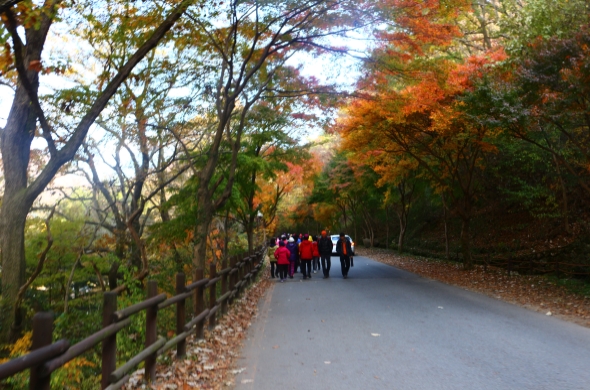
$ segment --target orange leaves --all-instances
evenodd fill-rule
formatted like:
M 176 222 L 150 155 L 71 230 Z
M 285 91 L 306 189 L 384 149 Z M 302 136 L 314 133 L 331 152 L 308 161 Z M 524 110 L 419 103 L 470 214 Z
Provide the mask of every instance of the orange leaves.
M 381 2 L 385 9 L 391 10 L 394 28 L 386 31 L 381 31 L 377 34 L 379 38 L 394 46 L 398 49 L 397 53 L 404 61 L 410 57 L 406 54 L 423 55 L 428 47 L 433 46 L 444 47 L 450 45 L 454 38 L 462 36 L 456 24 L 455 20 L 459 12 L 468 10 L 470 6 L 469 2 L 462 0 L 445 1 L 443 5 L 440 0 L 385 0 Z M 389 51 L 389 55 L 394 53 Z
M 405 99 L 405 104 L 402 110 L 402 113 L 407 116 L 417 112 L 419 113 L 434 110 L 436 110 L 439 102 L 445 98 L 446 94 L 433 73 L 426 73 L 419 84 L 407 87 L 403 92 Z
M 429 179 L 435 188 L 461 187 L 461 195 L 470 199 L 474 196 L 472 183 L 476 170 L 483 168 L 483 154 L 496 152 L 496 147 L 488 140 L 495 135 L 485 127 L 474 122 L 465 114 L 462 96 L 474 87 L 476 81 L 482 78 L 486 68 L 506 59 L 505 51 L 501 48 L 460 61 L 441 54 L 458 34 L 453 17 L 469 8 L 465 1 L 457 1 L 453 10 L 446 8 L 436 0 L 390 0 L 385 3 L 396 8 L 394 18 L 397 27 L 381 34 L 388 44 L 376 51 L 377 62 L 358 85 L 364 89 L 349 105 L 337 127 L 343 139 L 341 148 L 354 154 L 352 160 L 371 167 L 380 177 L 377 185 L 395 184 L 409 172 L 420 169 L 420 175 Z
M 449 84 L 453 86 L 457 91 L 459 93 L 465 90 L 473 87 L 473 81 L 482 77 L 485 69 L 487 67 L 500 62 L 506 60 L 508 57 L 503 47 L 499 47 L 491 50 L 479 56 L 471 56 L 462 64 L 457 65 L 449 75 Z

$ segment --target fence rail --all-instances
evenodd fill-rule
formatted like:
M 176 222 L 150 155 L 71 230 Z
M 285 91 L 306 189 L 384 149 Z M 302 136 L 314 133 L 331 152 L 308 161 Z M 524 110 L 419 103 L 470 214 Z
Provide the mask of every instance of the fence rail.
M 209 270 L 209 277 L 205 279 L 202 270 L 196 271 L 192 284 L 186 285 L 186 276 L 182 273 L 176 274 L 176 294 L 169 298 L 164 294 L 158 294 L 157 282 L 152 280 L 147 282 L 147 298 L 141 302 L 119 310 L 117 308 L 117 292 L 104 292 L 103 297 L 103 318 L 102 329 L 72 346 L 66 339 L 52 343 L 53 323 L 53 314 L 46 312 L 37 313 L 33 319 L 33 332 L 31 353 L 0 365 L 0 381 L 23 371 L 30 369 L 29 389 L 34 390 L 50 390 L 51 373 L 68 362 L 102 343 L 102 369 L 101 389 L 116 390 L 125 385 L 130 378 L 130 374 L 140 363 L 145 362 L 145 377 L 148 382 L 155 380 L 156 357 L 176 346 L 178 360 L 186 356 L 186 338 L 195 331 L 198 338 L 203 338 L 204 322 L 208 321 L 209 329 L 215 327 L 218 316 L 227 313 L 228 307 L 245 289 L 253 280 L 263 265 L 264 248 L 259 248 L 255 253 L 240 260 L 236 257 L 231 257 L 229 267 L 224 260 L 222 270 L 217 272 L 213 263 Z M 116 366 L 116 356 L 117 352 L 116 337 L 118 331 L 130 325 L 132 316 L 142 312 L 146 312 L 144 349 L 118 368 Z M 158 336 L 157 327 L 157 311 L 173 305 L 176 305 L 176 335 L 169 340 Z M 186 322 L 186 301 L 189 297 L 194 299 L 193 318 Z M 205 290 L 209 290 L 208 304 L 205 303 Z M 217 285 L 221 281 L 220 296 L 217 296 Z

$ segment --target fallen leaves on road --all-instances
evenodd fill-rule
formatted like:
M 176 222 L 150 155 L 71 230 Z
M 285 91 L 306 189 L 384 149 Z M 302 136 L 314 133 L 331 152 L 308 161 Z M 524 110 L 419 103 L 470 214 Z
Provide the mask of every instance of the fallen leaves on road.
M 196 389 L 220 389 L 233 386 L 235 382 L 235 375 L 243 372 L 246 368 L 236 368 L 235 364 L 248 328 L 257 313 L 259 300 L 272 284 L 266 275 L 245 293 L 244 297 L 234 303 L 228 314 L 223 317 L 212 331 L 205 331 L 205 338 L 199 341 L 192 335 L 187 340 L 187 356 L 181 360 L 175 360 L 175 349 L 166 354 L 169 359 L 169 363 L 159 363 L 157 367 L 156 380 L 150 387 L 143 384 L 144 370 L 139 370 L 134 373 L 125 388 L 130 389 L 152 389 L 156 390 L 175 389 L 181 390 Z M 254 381 L 246 378 L 242 383 L 249 383 Z
M 357 248 L 358 255 L 366 256 L 377 261 L 397 267 L 417 274 L 422 276 L 477 292 L 518 305 L 551 316 L 557 316 L 564 319 L 590 328 L 590 298 L 572 293 L 562 286 L 558 286 L 541 276 L 520 275 L 510 276 L 502 269 L 491 267 L 485 272 L 483 266 L 476 266 L 474 270 L 468 271 L 462 271 L 462 264 L 414 256 L 400 255 L 394 252 L 375 248 L 370 249 L 362 248 Z

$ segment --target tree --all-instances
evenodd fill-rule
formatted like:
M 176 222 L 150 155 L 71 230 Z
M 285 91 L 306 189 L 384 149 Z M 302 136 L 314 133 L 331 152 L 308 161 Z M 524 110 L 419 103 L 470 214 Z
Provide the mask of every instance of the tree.
M 348 139 L 348 144 L 364 145 L 368 148 L 395 155 L 404 155 L 418 163 L 438 193 L 448 193 L 452 200 L 462 221 L 461 242 L 465 269 L 473 267 L 470 248 L 470 225 L 473 214 L 474 203 L 479 189 L 478 180 L 484 167 L 484 154 L 496 151 L 490 140 L 494 135 L 490 127 L 474 124 L 462 111 L 462 104 L 459 99 L 463 93 L 473 87 L 473 83 L 484 66 L 504 58 L 502 51 L 491 53 L 487 56 L 470 58 L 465 64 L 459 65 L 443 59 L 432 61 L 420 73 L 422 79 L 400 90 L 389 87 L 379 88 L 369 98 L 359 99 L 351 104 L 346 122 L 342 127 L 343 136 Z
M 284 189 L 278 188 L 273 189 L 272 196 L 261 197 L 261 182 L 272 180 L 276 182 L 278 175 L 282 175 L 288 168 L 287 162 L 293 163 L 301 160 L 306 156 L 305 145 L 299 146 L 294 138 L 288 134 L 295 131 L 297 127 L 296 120 L 291 115 L 293 100 L 286 102 L 278 102 L 270 103 L 262 102 L 251 110 L 242 148 L 238 162 L 234 189 L 238 194 L 239 201 L 235 210 L 237 217 L 245 228 L 248 238 L 248 248 L 251 252 L 254 247 L 253 236 L 257 215 L 263 208 L 262 200 L 271 201 L 264 210 L 269 213 L 268 220 L 272 222 L 276 211 L 276 205 L 284 194 Z
M 211 70 L 217 70 L 208 87 L 217 120 L 217 124 L 206 152 L 206 159 L 197 176 L 199 184 L 196 199 L 198 211 L 194 234 L 194 266 L 197 272 L 204 269 L 209 226 L 216 211 L 221 210 L 230 197 L 234 183 L 242 137 L 250 109 L 268 93 L 279 86 L 278 80 L 285 81 L 289 73 L 296 74 L 285 65 L 295 52 L 302 50 L 324 50 L 330 45 L 322 45 L 322 39 L 331 34 L 342 34 L 361 27 L 357 21 L 361 19 L 364 4 L 350 1 L 316 0 L 303 2 L 288 2 L 284 4 L 229 2 L 215 21 L 190 15 L 195 28 L 207 42 L 203 47 L 206 67 Z M 224 136 L 231 158 L 224 176 L 214 180 L 221 156 Z M 302 90 L 278 89 L 285 96 L 297 96 L 302 94 Z
M 47 0 L 39 7 L 27 5 L 3 9 L 3 28 L 9 33 L 12 40 L 14 66 L 19 76 L 10 113 L 1 135 L 0 149 L 4 166 L 5 189 L 0 214 L 0 249 L 2 253 L 2 305 L 1 338 L 6 341 L 11 330 L 13 335 L 18 335 L 23 319 L 12 317 L 14 301 L 20 287 L 25 281 L 24 227 L 27 215 L 34 202 L 63 166 L 72 160 L 93 123 L 134 68 L 162 39 L 193 2 L 188 0 L 183 1 L 171 9 L 166 10 L 167 16 L 159 21 L 153 28 L 142 34 L 145 38 L 119 69 L 103 73 L 104 83 L 97 87 L 95 96 L 79 122 L 59 135 L 47 120 L 38 96 L 39 82 L 39 72 L 42 68 L 41 57 L 49 31 L 62 4 L 59 0 Z M 32 142 L 35 137 L 37 120 L 40 124 L 41 135 L 47 144 L 49 159 L 36 178 L 28 178 L 28 168 Z M 23 27 L 26 43 L 21 42 L 18 27 Z
M 490 70 L 474 91 L 465 97 L 466 109 L 474 121 L 484 126 L 494 127 L 519 141 L 523 141 L 535 147 L 551 161 L 560 190 L 565 231 L 569 233 L 567 181 L 574 181 L 586 194 L 590 194 L 590 183 L 588 179 L 588 167 L 590 163 L 590 156 L 588 132 L 590 122 L 586 113 L 590 98 L 590 92 L 585 81 L 589 76 L 588 69 L 589 59 L 588 46 L 590 42 L 587 25 L 579 33 L 567 38 L 538 39 L 528 47 L 526 56 L 514 58 L 502 68 Z M 540 188 L 541 183 L 537 182 L 528 185 L 528 195 L 538 199 L 541 192 L 547 192 Z M 533 154 L 529 152 L 529 162 L 533 162 Z
M 147 256 L 142 237 L 145 225 L 151 213 L 158 208 L 155 201 L 158 197 L 163 204 L 166 200 L 165 187 L 188 169 L 190 165 L 177 162 L 181 152 L 179 140 L 175 139 L 172 129 L 179 120 L 179 105 L 186 105 L 184 99 L 170 98 L 170 91 L 183 85 L 186 71 L 181 65 L 183 58 L 182 49 L 169 51 L 164 55 L 151 52 L 143 63 L 135 69 L 112 100 L 109 114 L 100 116 L 97 123 L 104 133 L 85 141 L 83 151 L 78 160 L 84 163 L 81 170 L 90 183 L 107 202 L 107 207 L 95 207 L 96 222 L 115 236 L 116 242 L 115 252 L 120 261 L 129 260 L 127 265 L 137 268 L 139 280 L 148 275 Z M 128 42 L 115 42 L 104 61 L 116 63 L 121 58 Z M 108 166 L 113 172 L 109 175 L 99 174 L 96 159 L 99 164 Z M 105 30 L 103 25 L 94 20 L 92 32 L 95 40 L 98 32 Z M 103 151 L 112 146 L 114 150 L 112 157 Z M 130 160 L 131 167 L 125 165 L 124 160 Z M 179 38 L 173 37 L 167 41 L 176 42 Z M 97 198 L 94 203 L 104 206 Z M 168 217 L 164 214 L 160 214 L 164 220 Z

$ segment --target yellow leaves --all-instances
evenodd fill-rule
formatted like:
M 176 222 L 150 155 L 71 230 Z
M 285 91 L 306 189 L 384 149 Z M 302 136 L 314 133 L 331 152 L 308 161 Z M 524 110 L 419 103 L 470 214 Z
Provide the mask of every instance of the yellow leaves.
M 84 378 L 84 374 L 83 369 L 86 367 L 96 367 L 96 364 L 88 360 L 83 357 L 78 357 L 64 364 L 64 366 L 59 369 L 55 372 L 54 378 L 63 383 L 69 383 L 73 385 L 75 383 L 80 384 Z M 72 387 L 64 386 L 64 388 L 70 388 Z
M 32 345 L 32 332 L 27 332 L 13 344 L 10 347 L 10 358 L 14 358 L 19 357 L 28 353 Z

